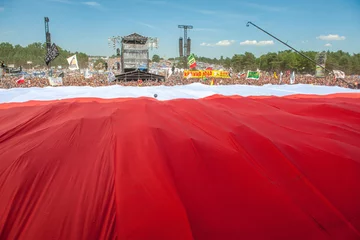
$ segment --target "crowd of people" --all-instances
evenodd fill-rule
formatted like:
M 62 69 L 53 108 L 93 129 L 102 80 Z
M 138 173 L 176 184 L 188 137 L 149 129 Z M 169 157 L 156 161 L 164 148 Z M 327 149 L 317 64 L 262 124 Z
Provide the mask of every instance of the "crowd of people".
M 62 79 L 63 86 L 88 86 L 95 87 L 112 85 L 133 86 L 157 86 L 162 85 L 166 86 L 185 85 L 199 82 L 203 84 L 214 85 L 231 85 L 235 84 L 246 85 L 257 85 L 259 86 L 267 84 L 277 85 L 282 84 L 290 84 L 290 76 L 284 75 L 281 80 L 271 75 L 267 75 L 261 76 L 259 80 L 246 79 L 246 75 L 238 76 L 234 76 L 230 78 L 206 78 L 202 79 L 194 78 L 184 78 L 181 73 L 172 75 L 164 81 L 143 80 L 133 81 L 108 81 L 108 75 L 104 74 L 95 74 L 90 78 L 85 78 L 84 75 L 79 73 L 79 74 L 65 75 Z M 308 75 L 300 75 L 296 75 L 295 84 L 306 84 L 330 86 L 350 87 L 348 83 L 354 84 L 355 88 L 359 88 L 358 82 L 360 82 L 359 76 L 347 76 L 344 80 L 340 79 L 335 79 L 332 75 L 324 78 L 318 78 Z M 19 76 L 3 76 L 0 80 L 0 88 L 5 89 L 13 88 L 36 87 L 46 87 L 50 86 L 49 79 L 46 77 L 28 77 L 19 81 Z

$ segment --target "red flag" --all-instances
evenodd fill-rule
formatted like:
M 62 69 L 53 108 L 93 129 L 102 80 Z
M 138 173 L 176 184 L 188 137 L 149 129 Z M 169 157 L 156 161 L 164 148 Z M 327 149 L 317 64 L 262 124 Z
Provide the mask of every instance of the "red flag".
M 16 80 L 17 85 L 18 84 L 22 84 L 25 83 L 25 80 L 23 75 L 20 79 Z

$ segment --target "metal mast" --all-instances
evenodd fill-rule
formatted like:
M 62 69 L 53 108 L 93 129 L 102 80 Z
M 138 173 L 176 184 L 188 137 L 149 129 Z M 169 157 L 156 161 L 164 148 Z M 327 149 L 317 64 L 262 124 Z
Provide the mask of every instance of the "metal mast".
M 49 18 L 47 17 L 44 18 L 45 26 L 45 30 L 46 42 L 46 46 L 48 52 L 51 46 L 51 36 L 49 30 Z
M 183 55 L 185 58 L 185 63 L 187 67 L 188 48 L 189 47 L 191 46 L 188 46 L 187 41 L 188 43 L 187 38 L 188 40 L 187 35 L 187 30 L 189 29 L 193 29 L 193 26 L 189 25 L 178 25 L 178 28 L 180 28 L 184 29 L 184 38 L 183 40 L 184 44 L 183 51 Z

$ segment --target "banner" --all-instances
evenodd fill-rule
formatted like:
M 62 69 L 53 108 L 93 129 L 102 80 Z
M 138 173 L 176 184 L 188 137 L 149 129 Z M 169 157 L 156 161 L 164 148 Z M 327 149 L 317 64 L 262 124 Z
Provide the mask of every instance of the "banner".
M 63 82 L 61 77 L 53 78 L 55 77 L 51 77 L 47 78 L 49 79 L 49 84 L 52 86 L 59 86 L 63 85 Z
M 74 55 L 68 58 L 67 59 L 67 60 L 69 64 L 69 69 L 72 70 L 78 70 L 79 68 L 77 59 L 76 55 Z
M 333 73 L 335 77 L 335 79 L 345 79 L 345 73 L 343 71 L 337 70 L 333 70 Z
M 259 80 L 260 76 L 260 73 L 256 71 L 248 71 L 247 74 L 246 79 L 248 79 Z
M 207 77 L 207 78 L 211 77 L 216 78 L 230 78 L 229 73 L 228 71 L 212 70 L 200 70 L 196 71 L 188 70 L 184 70 L 183 78 L 202 78 Z

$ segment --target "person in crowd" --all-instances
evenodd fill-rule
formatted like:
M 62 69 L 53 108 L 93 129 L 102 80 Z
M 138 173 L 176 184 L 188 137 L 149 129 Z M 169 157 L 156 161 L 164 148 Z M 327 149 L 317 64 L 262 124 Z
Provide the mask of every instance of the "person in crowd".
M 138 86 L 138 81 L 120 81 L 108 82 L 107 78 L 107 74 L 95 74 L 90 78 L 85 79 L 83 74 L 63 71 L 55 75 L 63 78 L 63 86 L 91 86 L 93 87 L 111 85 L 134 86 Z M 234 73 L 230 78 L 212 78 L 214 85 L 231 85 L 235 84 L 244 85 L 257 85 L 259 86 L 268 84 L 279 85 L 279 80 L 274 78 L 273 74 L 262 74 L 259 80 L 246 79 L 246 74 L 238 74 Z M 296 77 L 295 84 L 307 84 L 332 86 L 349 87 L 349 85 L 345 82 L 352 83 L 355 88 L 359 88 L 359 80 L 358 76 L 346 76 L 345 81 L 337 81 L 332 75 L 324 78 L 316 78 L 312 76 L 298 74 Z M 10 75 L 1 77 L 0 88 L 4 89 L 8 88 L 29 87 L 45 87 L 50 86 L 47 76 L 35 76 L 30 74 L 25 76 L 26 81 L 18 85 L 17 80 L 22 76 L 12 76 Z M 167 86 L 184 85 L 200 82 L 209 85 L 211 84 L 211 80 L 205 80 L 201 78 L 184 78 L 182 73 L 176 73 L 174 68 L 172 75 L 164 81 L 158 81 L 142 79 L 142 83 L 141 86 L 158 86 L 163 85 Z M 290 84 L 290 76 L 284 75 L 282 78 L 282 84 Z

